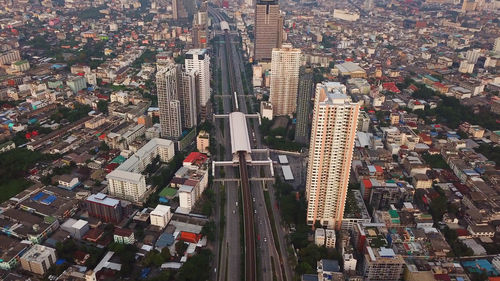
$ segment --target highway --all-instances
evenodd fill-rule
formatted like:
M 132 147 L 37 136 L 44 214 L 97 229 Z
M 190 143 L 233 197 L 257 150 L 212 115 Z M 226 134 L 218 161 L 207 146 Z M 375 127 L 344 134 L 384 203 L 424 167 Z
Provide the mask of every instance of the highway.
M 263 190 L 266 183 L 248 181 L 248 177 L 259 177 L 260 169 L 248 167 L 246 162 L 241 160 L 244 155 L 240 155 L 239 175 L 240 174 L 243 201 L 236 207 L 238 199 L 238 187 L 233 183 L 227 183 L 225 188 L 226 200 L 225 208 L 226 222 L 226 227 L 223 233 L 223 240 L 220 254 L 216 250 L 216 261 L 220 261 L 215 280 L 221 281 L 230 280 L 261 280 L 265 281 L 282 280 L 292 280 L 292 273 L 290 267 L 285 263 L 287 254 L 283 231 L 280 225 L 280 216 L 276 210 L 272 210 L 279 236 L 279 245 L 284 256 L 280 258 L 274 242 L 271 224 L 267 210 Z M 221 85 L 222 93 L 215 93 L 216 100 L 222 98 L 223 113 L 226 114 L 236 110 L 236 104 L 233 93 L 237 93 L 238 112 L 249 113 L 241 74 L 245 72 L 242 53 L 239 48 L 237 36 L 234 32 L 225 32 L 219 31 L 214 41 L 219 42 L 214 49 L 216 56 L 216 67 L 222 73 Z M 230 150 L 231 145 L 228 129 L 228 122 L 217 119 L 216 124 L 216 141 L 226 148 L 224 160 L 228 160 L 232 158 Z M 260 133 L 257 120 L 247 123 L 250 137 L 254 131 L 257 140 L 253 144 L 258 148 L 262 148 Z M 243 212 L 245 247 L 241 248 L 239 228 L 239 210 L 243 207 Z M 216 29 L 217 23 L 225 19 L 219 10 L 209 7 L 209 13 Z M 235 178 L 235 170 L 226 166 L 225 170 L 225 178 Z M 214 112 L 219 112 L 215 108 L 218 102 L 214 102 Z M 224 133 L 221 132 L 221 123 L 224 123 L 223 128 Z M 245 251 L 245 255 L 241 256 L 241 249 Z M 270 176 L 270 172 L 266 170 L 266 175 Z M 240 269 L 243 264 L 246 270 Z M 245 258 L 244 264 L 241 258 Z M 239 276 L 244 273 L 245 277 Z
M 241 280 L 241 256 L 240 233 L 240 221 L 238 201 L 239 200 L 238 185 L 233 182 L 229 182 L 216 188 L 216 199 L 218 203 L 216 206 L 217 226 L 217 232 L 220 232 L 220 222 L 221 211 L 223 210 L 222 216 L 225 223 L 221 233 L 216 237 L 217 241 L 221 241 L 219 247 L 216 247 L 214 262 L 214 268 L 217 268 L 213 280 L 223 281 L 230 280 Z M 214 93 L 216 99 L 222 96 L 222 109 L 223 113 L 230 113 L 232 110 L 232 101 L 229 94 L 232 91 L 228 88 L 227 77 L 227 64 L 224 45 L 212 46 L 215 53 L 216 65 L 214 69 L 221 70 L 223 81 L 221 84 L 222 93 Z M 231 148 L 229 131 L 228 133 L 229 123 L 221 118 L 222 124 L 218 121 L 214 124 L 216 128 L 216 133 L 215 137 L 218 145 L 217 149 L 220 150 L 220 147 Z M 214 9 L 208 8 L 213 19 L 214 29 L 222 19 L 219 14 L 213 14 Z M 224 172 L 226 178 L 233 178 L 237 176 L 233 168 L 225 167 Z M 230 149 L 226 149 L 222 159 L 217 160 L 231 159 L 232 157 Z M 225 199 L 224 208 L 221 210 L 222 197 Z M 221 40 L 224 38 L 219 38 L 216 40 Z M 221 176 L 216 173 L 216 177 Z M 215 157 L 219 157 L 218 153 Z
M 245 281 L 252 281 L 256 280 L 256 265 L 255 242 L 254 219 L 252 204 L 252 200 L 250 194 L 250 190 L 248 176 L 248 170 L 246 161 L 245 152 L 239 151 L 239 164 L 241 184 L 243 205 L 244 226 L 245 250 Z

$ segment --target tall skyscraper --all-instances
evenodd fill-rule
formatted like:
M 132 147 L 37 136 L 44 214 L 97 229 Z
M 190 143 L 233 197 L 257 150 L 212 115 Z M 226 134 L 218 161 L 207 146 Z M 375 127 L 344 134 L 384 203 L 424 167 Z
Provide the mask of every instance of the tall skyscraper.
M 307 214 L 307 224 L 312 225 L 318 222 L 325 227 L 340 229 L 343 217 L 353 151 L 359 112 L 359 104 L 352 101 L 345 93 L 345 86 L 337 82 L 324 82 L 316 85 L 316 89 L 310 142 L 309 159 L 306 184 L 306 196 L 308 201 Z
M 178 96 L 177 81 L 178 77 L 178 66 L 172 63 L 170 63 L 158 71 L 156 76 L 158 103 L 160 114 L 160 118 L 161 136 L 165 138 L 176 139 L 180 137 L 182 133 L 181 112 L 181 105 Z
M 500 54 L 500 37 L 497 37 L 495 40 L 493 48 L 493 52 L 498 53 L 496 54 Z
M 299 80 L 299 73 L 301 61 L 301 53 L 300 49 L 294 48 L 290 45 L 286 44 L 281 48 L 274 48 L 272 51 L 270 91 L 270 101 L 273 106 L 274 115 L 290 115 L 295 112 L 297 103 L 297 91 Z
M 187 72 L 190 72 L 194 70 L 197 72 L 197 87 L 196 92 L 198 93 L 197 102 L 197 107 L 201 114 L 202 119 L 206 118 L 208 112 L 207 105 L 210 98 L 211 89 L 210 88 L 210 57 L 206 49 L 191 49 L 186 53 L 185 60 L 185 67 Z
M 196 2 L 193 0 L 172 0 L 172 4 L 173 18 L 175 20 L 184 20 L 189 19 L 193 16 L 196 11 Z
M 192 35 L 192 39 L 194 48 L 206 48 L 208 41 L 208 20 L 207 3 L 203 2 L 198 12 L 194 16 L 193 20 Z
M 365 7 L 366 12 L 371 13 L 374 8 L 374 0 L 365 0 L 364 5 L 364 9 Z
M 182 128 L 191 128 L 197 125 L 196 87 L 196 80 L 197 74 L 196 70 L 184 71 L 181 65 L 177 65 L 173 63 L 169 63 L 158 69 L 156 78 L 157 82 L 157 87 L 158 103 L 160 110 L 160 117 L 161 135 L 166 138 L 177 139 L 182 133 Z
M 476 10 L 477 2 L 474 1 L 476 0 L 469 0 L 471 1 L 465 0 L 464 0 L 462 4 L 461 12 L 467 12 Z
M 279 7 L 278 0 L 258 0 L 255 7 L 255 19 L 254 30 L 255 36 L 254 59 L 258 61 L 269 61 L 271 58 L 273 48 L 277 48 L 281 47 L 283 34 L 283 18 L 280 12 Z
M 300 67 L 298 90 L 297 97 L 297 121 L 295 131 L 295 135 L 294 142 L 305 143 L 309 140 L 309 129 L 308 131 L 310 108 L 310 103 L 314 89 L 313 76 L 313 72 L 311 68 Z
M 177 85 L 178 87 L 178 93 L 181 107 L 182 123 L 183 127 L 187 128 L 191 128 L 197 125 L 196 87 L 196 82 L 197 72 L 194 70 L 189 71 L 185 71 L 179 70 L 178 73 Z

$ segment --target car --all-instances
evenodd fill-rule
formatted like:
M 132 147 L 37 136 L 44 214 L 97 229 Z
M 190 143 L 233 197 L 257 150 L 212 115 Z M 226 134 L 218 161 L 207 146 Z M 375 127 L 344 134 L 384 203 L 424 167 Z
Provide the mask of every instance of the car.
M 255 202 L 256 201 L 254 196 L 253 198 L 253 202 Z
M 262 239 L 265 241 L 263 242 L 267 242 L 267 238 Z
M 235 204 L 237 208 L 238 206 L 238 202 L 236 200 Z
M 258 211 L 254 210 L 254 214 L 258 213 L 256 212 Z

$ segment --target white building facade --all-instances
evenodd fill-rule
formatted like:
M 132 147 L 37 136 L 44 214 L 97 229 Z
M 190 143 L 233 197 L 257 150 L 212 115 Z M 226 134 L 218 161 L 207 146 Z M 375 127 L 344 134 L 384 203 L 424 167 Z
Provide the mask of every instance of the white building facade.
M 202 116 L 206 116 L 206 105 L 210 98 L 211 89 L 210 86 L 210 57 L 206 49 L 191 49 L 186 53 L 185 58 L 185 68 L 187 72 L 196 71 L 197 75 L 197 88 L 198 96 L 197 103 L 199 106 Z

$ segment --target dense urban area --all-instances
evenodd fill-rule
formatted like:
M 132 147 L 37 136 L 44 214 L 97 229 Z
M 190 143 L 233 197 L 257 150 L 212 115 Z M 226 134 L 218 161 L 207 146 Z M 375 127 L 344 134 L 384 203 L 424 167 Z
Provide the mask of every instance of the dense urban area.
M 244 281 L 500 281 L 500 0 L 489 0 L 81 0 L 0 0 L 0 281 L 52 280 L 81 281 L 115 280 Z

